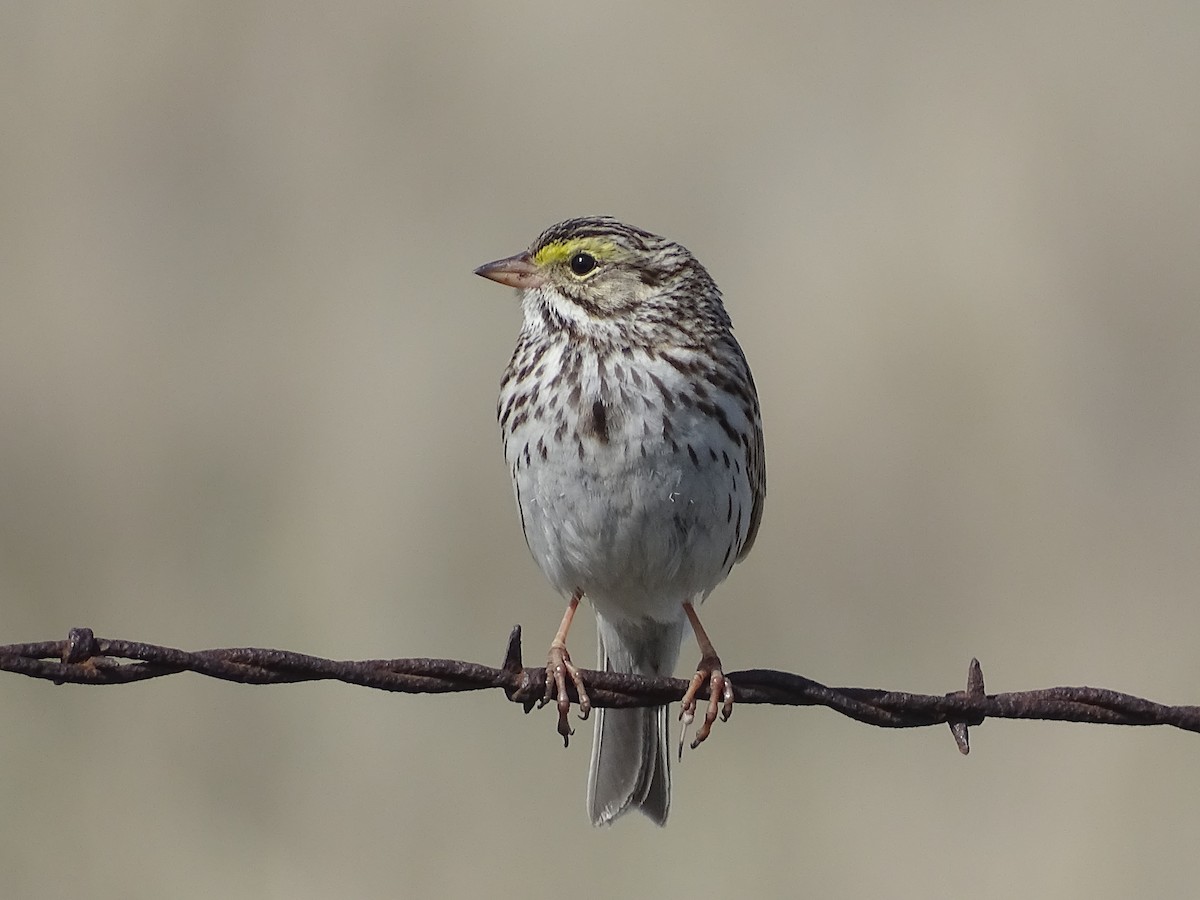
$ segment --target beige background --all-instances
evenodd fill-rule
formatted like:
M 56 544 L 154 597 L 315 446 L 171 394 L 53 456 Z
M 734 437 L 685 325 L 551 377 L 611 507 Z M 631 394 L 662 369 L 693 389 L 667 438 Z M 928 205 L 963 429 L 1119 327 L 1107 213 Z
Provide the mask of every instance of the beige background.
M 767 430 L 770 493 L 756 550 L 705 608 L 705 620 L 730 668 L 781 667 L 829 682 L 933 692 L 956 690 L 978 654 L 992 691 L 1093 683 L 1176 703 L 1200 703 L 1200 101 L 1200 9 L 1194 4 L 374 4 L 161 3 L 6 4 L 0 27 L 0 643 L 62 638 L 69 627 L 191 648 L 264 644 L 343 658 L 432 655 L 498 662 L 511 624 L 526 626 L 528 656 L 539 657 L 561 612 L 523 545 L 493 417 L 497 382 L 519 328 L 514 297 L 470 275 L 474 265 L 519 250 L 543 227 L 566 216 L 603 211 L 684 241 L 720 282 L 759 384 Z M 945 729 L 882 732 L 823 711 L 744 708 L 678 770 L 672 824 L 662 832 L 637 819 L 595 832 L 582 809 L 590 728 L 564 753 L 548 711 L 526 717 L 496 694 L 407 698 L 336 685 L 242 687 L 186 676 L 121 688 L 60 687 L 3 674 L 0 690 L 0 889 L 4 897 L 273 898 L 453 896 L 1178 897 L 1193 891 L 1200 822 L 1200 734 L 1041 723 L 988 723 L 961 759 Z M 580 661 L 593 661 L 589 620 L 574 641 Z

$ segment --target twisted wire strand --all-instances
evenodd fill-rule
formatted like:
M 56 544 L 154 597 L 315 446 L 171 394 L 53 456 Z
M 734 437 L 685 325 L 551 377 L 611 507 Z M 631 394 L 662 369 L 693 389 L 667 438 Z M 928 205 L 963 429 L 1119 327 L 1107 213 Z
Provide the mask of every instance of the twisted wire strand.
M 66 640 L 0 646 L 0 669 L 62 684 L 106 685 L 130 683 L 186 672 L 243 684 L 276 684 L 331 680 L 382 690 L 407 693 L 448 693 L 498 688 L 529 712 L 545 695 L 545 667 L 524 668 L 521 657 L 521 628 L 517 625 L 510 634 L 504 661 L 499 668 L 460 660 L 424 658 L 340 661 L 287 651 L 259 648 L 224 648 L 190 652 L 141 642 L 96 637 L 89 628 L 73 628 Z M 1200 734 L 1200 706 L 1171 706 L 1106 689 L 1087 687 L 1062 687 L 987 695 L 979 662 L 971 659 L 965 689 L 937 696 L 868 688 L 830 687 L 796 674 L 764 669 L 730 672 L 738 703 L 792 706 L 823 706 L 859 722 L 884 728 L 908 728 L 947 724 L 962 754 L 969 751 L 968 728 L 989 718 L 1026 719 L 1124 725 L 1165 725 Z M 685 680 L 588 671 L 584 675 L 593 707 L 646 707 L 680 700 L 689 684 Z

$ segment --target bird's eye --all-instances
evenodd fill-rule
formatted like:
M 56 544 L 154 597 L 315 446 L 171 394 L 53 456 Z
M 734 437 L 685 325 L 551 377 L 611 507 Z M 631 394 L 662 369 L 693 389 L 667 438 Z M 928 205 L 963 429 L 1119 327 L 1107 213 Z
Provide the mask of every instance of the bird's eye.
M 572 272 L 578 277 L 582 277 L 593 271 L 597 266 L 597 261 L 591 254 L 584 252 L 577 252 L 569 259 L 569 265 Z

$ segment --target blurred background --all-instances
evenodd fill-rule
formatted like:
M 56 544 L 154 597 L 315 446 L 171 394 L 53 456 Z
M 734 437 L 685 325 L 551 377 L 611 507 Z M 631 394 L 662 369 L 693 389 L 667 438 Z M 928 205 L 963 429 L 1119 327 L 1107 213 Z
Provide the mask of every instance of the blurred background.
M 0 643 L 61 639 L 70 627 L 181 647 L 272 646 L 340 658 L 435 656 L 499 663 L 510 626 L 524 624 L 527 660 L 540 660 L 562 608 L 525 550 L 493 414 L 498 381 L 520 326 L 515 296 L 470 274 L 475 265 L 523 249 L 543 227 L 574 214 L 607 213 L 684 242 L 715 274 L 757 378 L 766 424 L 769 493 L 757 547 L 703 610 L 728 668 L 773 667 L 838 684 L 938 693 L 962 688 L 970 656 L 981 658 L 990 692 L 1089 683 L 1173 703 L 1200 703 L 1200 103 L 1200 8 L 1193 4 L 354 3 L 9 3 L 0 16 Z M 678 768 L 671 824 L 660 832 L 638 816 L 597 832 L 583 812 L 590 722 L 564 752 L 549 709 L 526 717 L 497 693 L 415 698 L 329 684 L 247 688 L 186 675 L 122 688 L 63 687 L 0 674 L 0 894 L 18 900 L 86 891 L 90 898 L 455 896 L 1170 897 L 1191 893 L 1200 816 L 1200 736 L 1168 730 L 989 721 L 961 759 L 946 729 L 879 731 L 823 710 L 744 707 Z M 594 663 L 589 613 L 573 640 L 577 661 Z

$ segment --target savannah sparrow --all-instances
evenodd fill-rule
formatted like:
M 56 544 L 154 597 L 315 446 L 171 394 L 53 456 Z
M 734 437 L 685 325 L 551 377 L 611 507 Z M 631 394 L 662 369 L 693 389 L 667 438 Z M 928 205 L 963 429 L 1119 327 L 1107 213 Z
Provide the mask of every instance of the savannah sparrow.
M 713 279 L 684 246 L 607 217 L 569 219 L 546 230 L 526 252 L 481 266 L 475 274 L 521 290 L 523 327 L 500 388 L 498 416 L 526 540 L 539 567 L 569 603 L 549 653 L 545 702 L 556 701 L 563 741 L 570 735 L 567 678 L 576 686 L 582 719 L 591 711 L 584 682 L 566 650 L 567 632 L 581 597 L 591 600 L 597 615 L 600 662 L 606 670 L 652 676 L 672 675 L 686 623 L 690 621 L 703 657 L 681 706 L 684 733 L 694 719 L 697 692 L 708 680 L 711 696 L 692 747 L 705 740 L 719 712 L 725 720 L 732 710 L 733 690 L 694 609 L 750 550 L 761 520 L 765 490 L 765 468 L 759 404 L 751 374 Z M 667 707 L 598 710 L 586 801 L 593 824 L 607 824 L 635 806 L 661 826 L 671 803 Z

